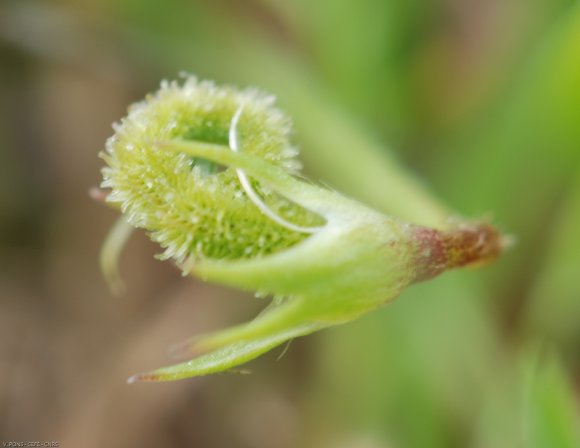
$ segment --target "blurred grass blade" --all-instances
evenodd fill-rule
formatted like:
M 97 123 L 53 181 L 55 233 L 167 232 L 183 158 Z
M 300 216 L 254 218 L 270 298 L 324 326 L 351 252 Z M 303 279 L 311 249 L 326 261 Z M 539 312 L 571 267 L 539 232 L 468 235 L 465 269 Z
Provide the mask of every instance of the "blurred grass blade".
M 561 363 L 552 353 L 545 357 L 530 357 L 524 366 L 528 390 L 525 398 L 524 413 L 524 438 L 526 448 L 580 448 L 580 416 L 572 386 Z
M 551 240 L 545 260 L 545 264 L 540 275 L 532 287 L 526 319 L 527 330 L 544 334 L 558 342 L 566 345 L 571 349 L 577 348 L 579 344 L 580 330 L 580 283 L 577 276 L 580 271 L 580 197 L 580 169 L 575 184 L 571 190 L 556 220 L 555 225 L 551 233 Z

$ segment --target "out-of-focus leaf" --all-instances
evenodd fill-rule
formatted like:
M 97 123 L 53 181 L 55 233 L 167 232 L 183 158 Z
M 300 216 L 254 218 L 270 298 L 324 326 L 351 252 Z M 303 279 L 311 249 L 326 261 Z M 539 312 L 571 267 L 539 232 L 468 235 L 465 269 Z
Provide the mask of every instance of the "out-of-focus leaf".
M 529 329 L 555 339 L 555 342 L 578 345 L 580 334 L 580 284 L 579 280 L 580 262 L 580 170 L 573 189 L 571 189 L 562 209 L 557 216 L 556 222 L 549 237 L 550 245 L 541 274 L 534 284 L 530 298 L 530 304 L 527 315 L 527 324 Z
M 545 357 L 533 358 L 528 359 L 524 367 L 527 380 L 527 388 L 524 405 L 524 440 L 526 448 L 576 448 L 580 446 L 580 416 L 575 397 L 574 391 L 563 367 L 556 357 L 551 354 Z
M 573 388 L 564 367 L 553 352 L 542 351 L 536 346 L 527 346 L 520 355 L 512 355 L 496 365 L 493 374 L 485 385 L 486 393 L 477 421 L 472 446 L 476 448 L 509 448 L 519 446 L 527 448 L 575 448 L 580 446 L 580 416 Z
M 261 0 L 292 17 L 292 22 L 297 23 L 296 17 L 301 18 L 298 38 L 298 45 L 306 47 L 326 89 L 357 115 L 365 117 L 394 133 L 410 125 L 410 110 L 409 103 L 412 98 L 409 94 L 408 67 L 417 43 L 422 37 L 421 27 L 425 25 L 440 7 L 436 2 L 428 4 L 414 0 L 383 0 L 335 1 L 331 0 L 286 2 L 278 0 Z

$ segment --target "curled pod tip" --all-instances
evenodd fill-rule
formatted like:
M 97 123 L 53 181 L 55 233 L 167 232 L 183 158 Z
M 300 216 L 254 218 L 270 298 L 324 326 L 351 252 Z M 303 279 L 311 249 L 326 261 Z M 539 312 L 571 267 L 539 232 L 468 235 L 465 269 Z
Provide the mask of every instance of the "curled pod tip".
M 121 209 L 131 226 L 147 229 L 152 239 L 165 249 L 162 258 L 172 258 L 179 264 L 187 258 L 202 259 L 241 259 L 266 255 L 293 245 L 306 237 L 299 229 L 315 227 L 324 222 L 320 217 L 291 202 L 269 189 L 263 188 L 249 180 L 243 185 L 236 170 L 204 159 L 161 150 L 155 142 L 181 140 L 229 147 L 233 128 L 239 150 L 270 163 L 291 174 L 298 173 L 300 165 L 296 158 L 298 151 L 290 144 L 291 120 L 274 105 L 274 98 L 254 89 L 240 90 L 230 87 L 217 87 L 214 83 L 189 77 L 183 83 L 163 82 L 159 91 L 131 107 L 126 118 L 114 126 L 115 134 L 108 140 L 102 157 L 108 165 L 103 169 L 102 187 L 111 190 L 106 202 Z M 281 225 L 264 214 L 260 208 L 251 204 L 257 201 L 283 220 Z M 232 120 L 237 111 L 242 111 L 233 127 Z M 293 223 L 299 230 L 284 226 L 284 222 Z M 248 191 L 253 191 L 255 198 L 248 197 Z

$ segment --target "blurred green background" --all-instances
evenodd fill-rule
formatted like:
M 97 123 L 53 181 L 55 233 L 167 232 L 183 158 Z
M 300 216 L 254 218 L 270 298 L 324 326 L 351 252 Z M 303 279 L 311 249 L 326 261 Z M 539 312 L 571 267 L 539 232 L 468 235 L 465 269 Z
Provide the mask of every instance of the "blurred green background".
M 401 447 L 580 447 L 580 9 L 580 2 L 567 0 L 164 0 L 0 1 L 0 441 L 58 441 L 62 447 L 327 447 L 350 448 Z M 264 303 L 238 292 L 181 277 L 176 269 L 151 257 L 159 250 L 141 234 L 131 240 L 121 264 L 129 290 L 123 298 L 112 298 L 98 269 L 98 249 L 116 214 L 87 198 L 87 190 L 100 181 L 98 152 L 129 104 L 156 89 L 162 78 L 175 78 L 181 70 L 220 82 L 269 89 L 295 120 L 296 136 L 308 175 L 384 211 L 398 198 L 385 162 L 397 158 L 453 210 L 470 217 L 487 216 L 518 241 L 498 262 L 484 269 L 453 272 L 410 289 L 394 303 L 351 324 L 294 341 L 282 358 L 279 350 L 251 363 L 252 375 L 220 375 L 165 384 L 124 384 L 128 375 L 170 363 L 166 348 L 189 336 L 249 319 Z M 419 223 L 422 207 L 410 204 Z

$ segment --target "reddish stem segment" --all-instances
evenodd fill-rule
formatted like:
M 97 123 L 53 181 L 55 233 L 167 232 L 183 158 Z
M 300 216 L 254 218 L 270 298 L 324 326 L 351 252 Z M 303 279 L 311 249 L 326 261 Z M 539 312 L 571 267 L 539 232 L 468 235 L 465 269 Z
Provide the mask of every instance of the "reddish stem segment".
M 446 270 L 471 265 L 480 265 L 493 261 L 503 250 L 506 246 L 506 239 L 492 226 L 486 223 L 475 223 L 459 226 L 450 230 L 441 231 L 424 227 L 417 227 L 414 232 L 414 237 L 418 244 L 418 249 L 415 255 L 416 265 L 420 267 L 415 282 L 426 280 L 436 276 Z

